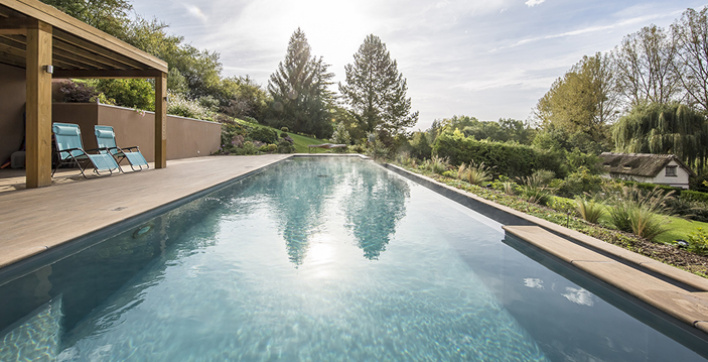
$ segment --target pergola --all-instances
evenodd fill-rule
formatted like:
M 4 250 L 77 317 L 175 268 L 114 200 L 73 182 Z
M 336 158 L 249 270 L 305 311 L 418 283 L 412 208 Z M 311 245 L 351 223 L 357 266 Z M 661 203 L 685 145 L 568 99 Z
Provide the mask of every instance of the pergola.
M 52 142 L 51 137 L 51 87 L 52 77 L 63 78 L 151 78 L 155 80 L 155 168 L 166 168 L 166 84 L 168 68 L 165 62 L 37 0 L 0 0 L 0 63 L 26 69 L 26 181 L 27 189 L 51 185 Z

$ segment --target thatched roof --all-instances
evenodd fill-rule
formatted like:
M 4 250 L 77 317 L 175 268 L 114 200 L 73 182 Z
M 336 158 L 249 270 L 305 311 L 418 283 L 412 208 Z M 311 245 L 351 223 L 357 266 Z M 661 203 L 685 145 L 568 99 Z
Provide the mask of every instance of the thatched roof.
M 690 174 L 693 175 L 693 172 L 674 155 L 670 154 L 618 153 L 603 152 L 600 156 L 605 171 L 614 174 L 629 175 L 643 177 L 654 177 L 663 170 L 668 163 L 673 160 Z

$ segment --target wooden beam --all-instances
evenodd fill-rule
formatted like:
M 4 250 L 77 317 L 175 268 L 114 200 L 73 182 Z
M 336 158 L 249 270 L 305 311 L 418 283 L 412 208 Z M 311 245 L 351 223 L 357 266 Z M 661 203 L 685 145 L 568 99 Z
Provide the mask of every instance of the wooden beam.
M 150 70 L 129 69 L 123 70 L 108 69 L 102 70 L 79 70 L 59 69 L 55 69 L 54 74 L 54 78 L 109 78 L 113 79 L 118 78 L 158 78 L 162 73 L 158 71 Z
M 166 159 L 167 151 L 167 126 L 166 122 L 167 112 L 167 74 L 162 72 L 161 76 L 155 77 L 155 153 L 155 168 L 163 168 L 167 167 Z
M 32 19 L 26 18 L 4 18 L 0 20 L 0 34 L 6 35 L 9 34 L 15 34 L 24 35 L 27 33 L 27 29 L 31 27 L 36 27 L 35 25 L 36 21 L 32 21 Z
M 55 28 L 60 29 L 68 33 L 84 39 L 98 47 L 105 48 L 112 52 L 116 53 L 139 62 L 147 67 L 162 71 L 168 73 L 167 63 L 120 40 L 112 36 L 78 20 L 66 14 L 51 6 L 42 3 L 36 0 L 0 0 L 0 4 L 25 15 L 39 20 Z
M 51 185 L 51 86 L 52 76 L 44 70 L 46 66 L 52 64 L 52 39 L 51 28 L 44 24 L 35 28 L 28 28 L 27 33 L 26 68 L 26 188 L 34 188 Z

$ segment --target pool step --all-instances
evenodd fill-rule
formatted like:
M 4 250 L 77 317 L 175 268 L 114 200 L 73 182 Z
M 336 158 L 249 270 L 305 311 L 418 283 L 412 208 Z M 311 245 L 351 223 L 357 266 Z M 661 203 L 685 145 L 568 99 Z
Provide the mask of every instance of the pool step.
M 627 258 L 612 253 L 612 258 L 558 236 L 538 226 L 503 226 L 506 232 L 517 237 L 591 275 L 625 292 L 683 322 L 695 327 L 708 334 L 708 286 L 704 279 L 690 273 L 652 260 L 625 250 Z M 640 269 L 645 268 L 662 275 L 662 280 Z M 690 287 L 684 289 L 681 285 Z

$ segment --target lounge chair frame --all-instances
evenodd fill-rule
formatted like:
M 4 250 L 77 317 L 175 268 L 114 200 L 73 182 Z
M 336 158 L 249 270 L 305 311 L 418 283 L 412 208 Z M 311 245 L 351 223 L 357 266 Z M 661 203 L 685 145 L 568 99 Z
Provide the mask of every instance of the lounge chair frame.
M 134 172 L 142 171 L 144 166 L 149 170 L 149 165 L 140 151 L 138 146 L 122 147 L 118 147 L 115 138 L 115 132 L 112 126 L 106 126 L 96 125 L 94 128 L 99 152 L 110 154 L 115 160 L 122 173 L 124 171 L 120 165 L 123 160 L 126 159 Z
M 89 165 L 93 167 L 93 172 L 99 176 L 105 176 L 107 170 L 109 175 L 112 175 L 113 170 L 121 170 L 113 158 L 101 153 L 99 149 L 84 150 L 81 140 L 81 134 L 79 126 L 75 124 L 61 123 L 53 123 L 52 127 L 57 158 L 56 165 L 52 172 L 52 177 L 60 166 L 69 164 L 76 165 L 80 170 L 81 174 L 84 178 L 88 178 L 85 172 Z M 88 152 L 99 152 L 94 155 Z

